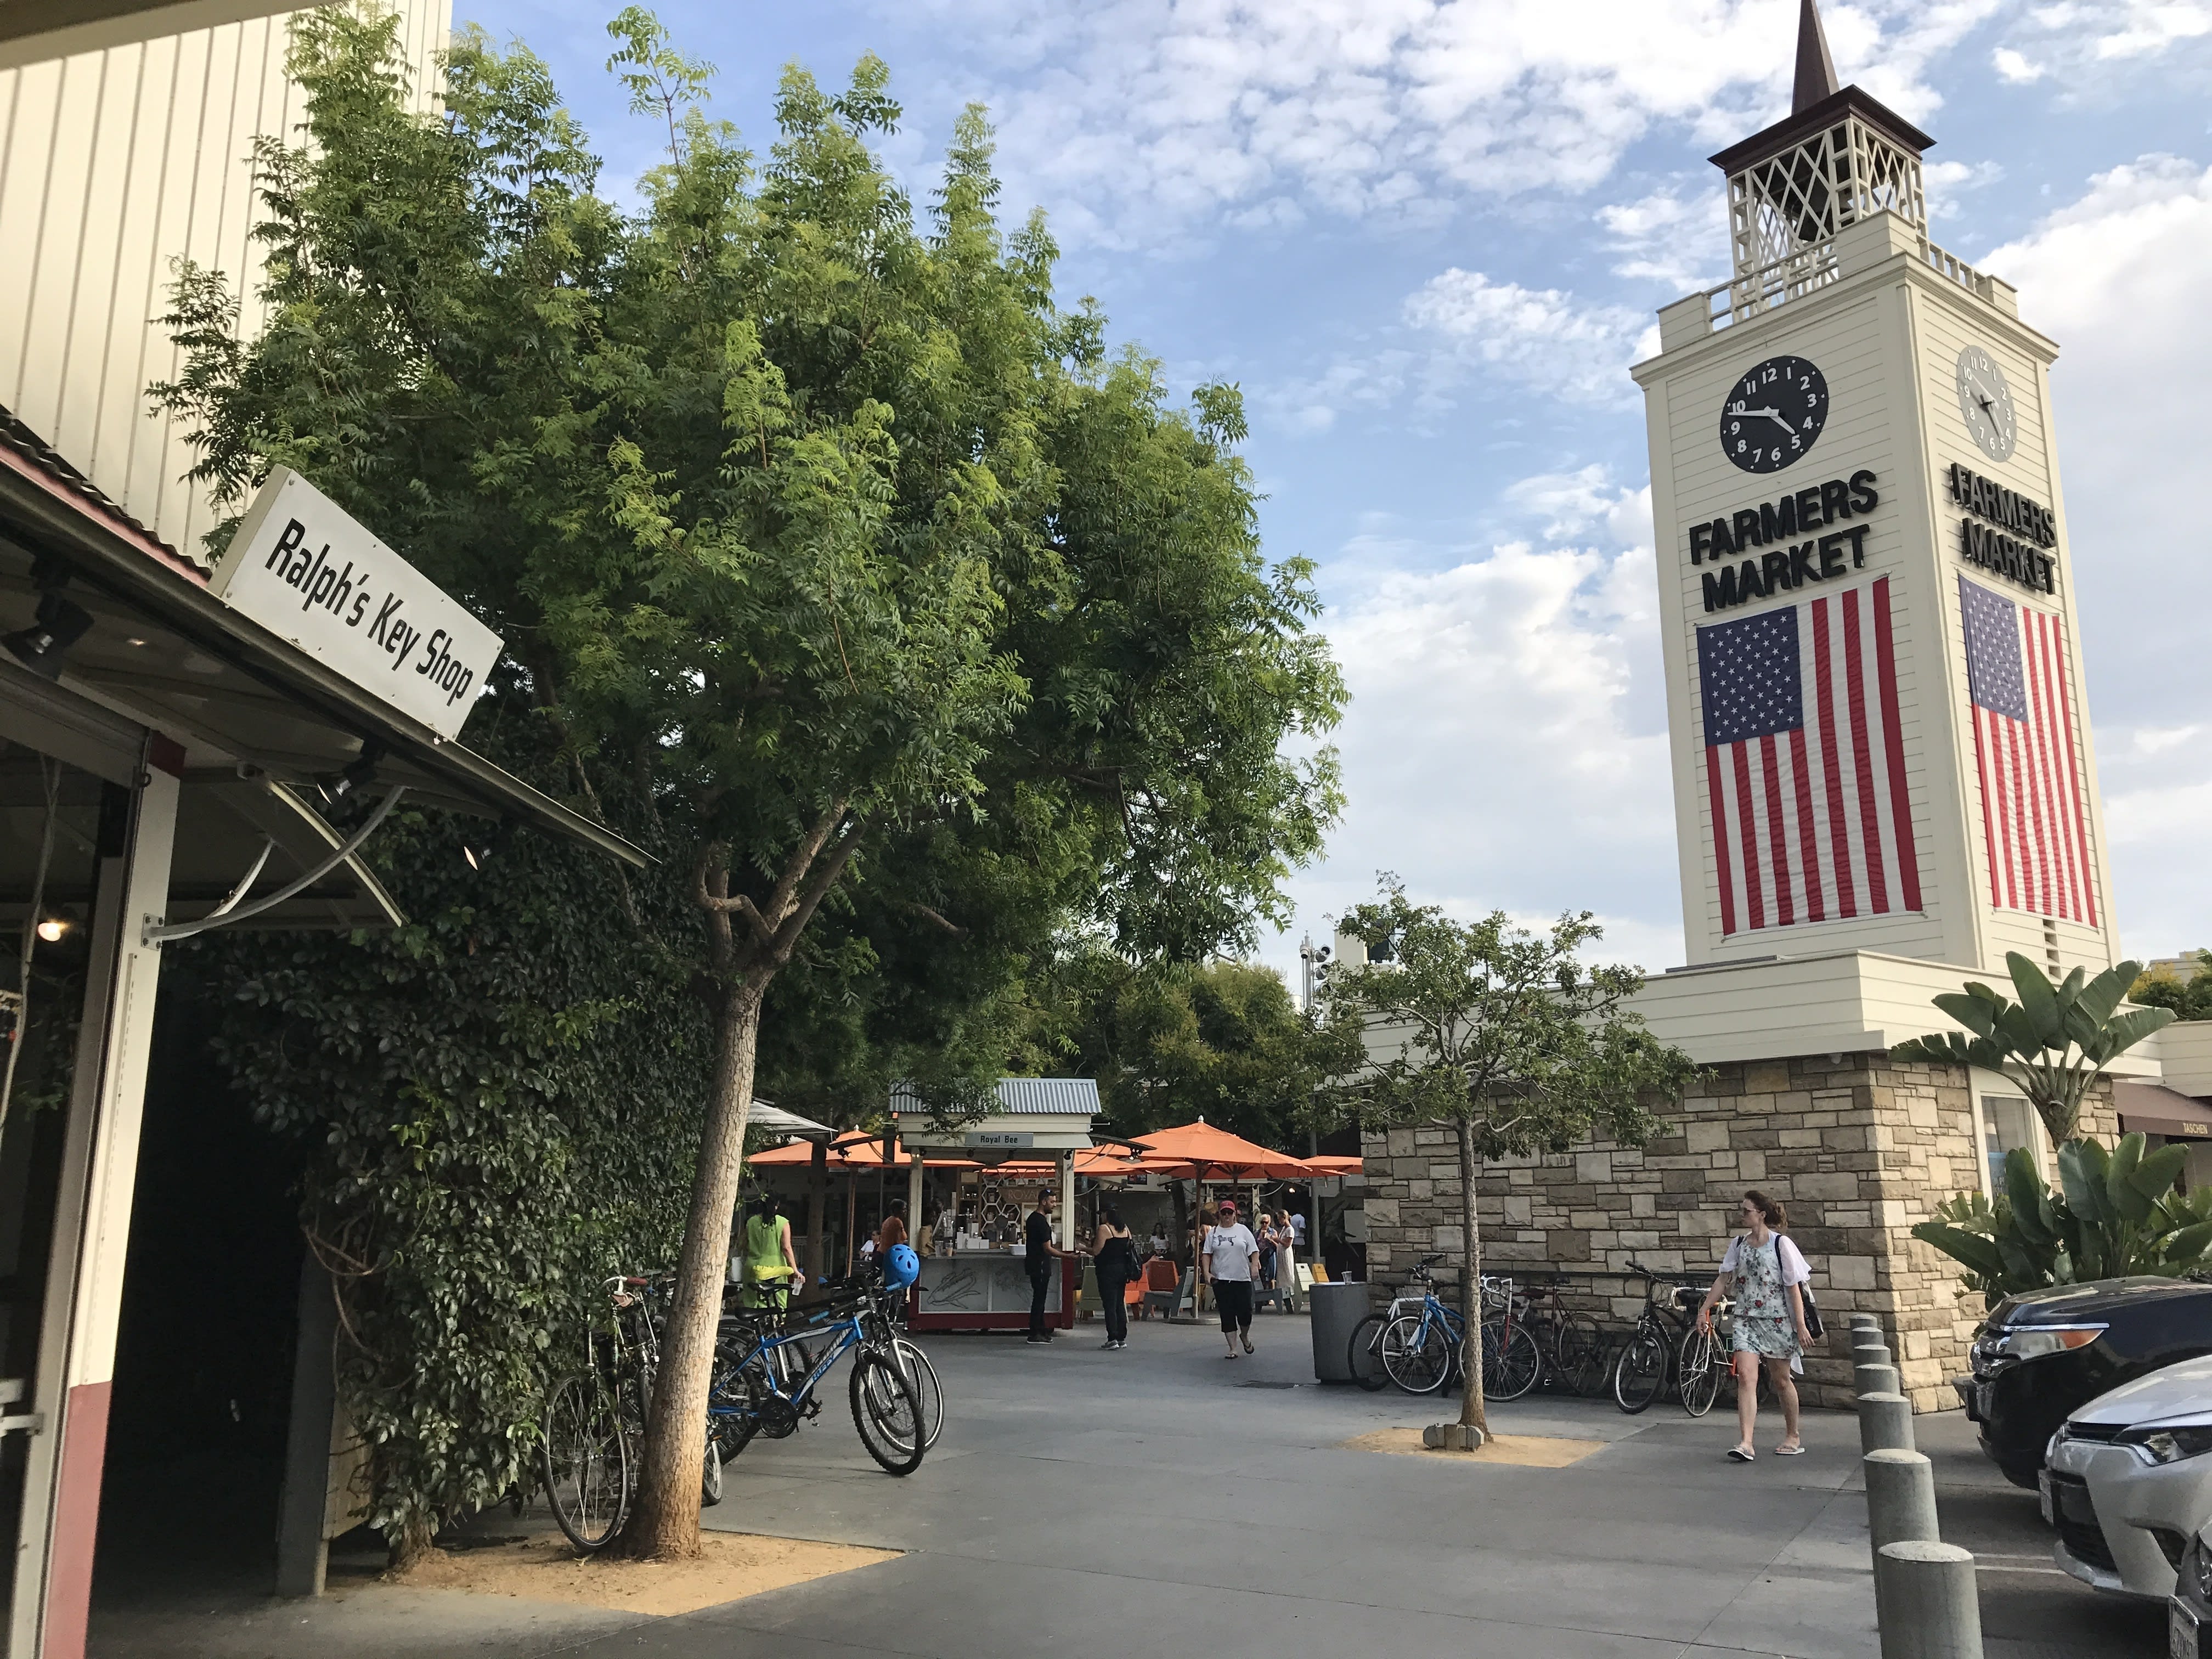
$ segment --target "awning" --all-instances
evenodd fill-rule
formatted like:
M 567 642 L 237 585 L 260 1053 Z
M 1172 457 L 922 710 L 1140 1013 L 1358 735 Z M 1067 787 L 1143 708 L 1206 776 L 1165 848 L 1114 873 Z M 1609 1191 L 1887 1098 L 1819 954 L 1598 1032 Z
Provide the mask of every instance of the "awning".
M 2123 1133 L 2160 1134 L 2175 1139 L 2212 1139 L 2212 1104 L 2162 1085 L 2115 1079 L 2112 1086 Z
M 624 839 L 419 723 L 214 598 L 201 571 L 123 513 L 4 409 L 0 409 L 0 634 L 29 626 L 41 599 L 33 562 L 44 558 L 48 588 L 57 569 L 66 575 L 59 593 L 91 617 L 91 627 L 61 655 L 58 679 L 46 681 L 8 660 L 0 677 L 32 699 L 57 687 L 80 709 L 88 702 L 183 744 L 187 796 L 198 784 L 222 784 L 228 794 L 262 796 L 272 782 L 312 799 L 373 745 L 380 752 L 372 787 L 406 787 L 408 803 L 439 805 L 532 825 L 641 866 L 647 858 Z M 204 836 L 179 823 L 179 865 L 204 857 L 210 885 L 234 878 L 271 833 L 285 846 L 287 804 L 242 799 L 209 810 Z M 98 773 L 100 768 L 57 747 L 51 751 Z M 199 872 L 180 866 L 178 879 L 191 887 Z

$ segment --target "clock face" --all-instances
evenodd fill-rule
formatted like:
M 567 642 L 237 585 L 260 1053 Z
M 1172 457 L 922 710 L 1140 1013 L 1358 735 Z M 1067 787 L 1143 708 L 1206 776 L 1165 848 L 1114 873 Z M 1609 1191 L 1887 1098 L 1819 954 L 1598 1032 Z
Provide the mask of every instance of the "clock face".
M 1978 447 L 1993 459 L 2004 460 L 2014 453 L 2018 434 L 2016 410 L 2007 381 L 1992 356 L 1980 346 L 1970 346 L 1961 352 L 1957 362 L 1957 382 L 1960 407 L 1968 430 Z
M 1792 355 L 1769 358 L 1747 371 L 1729 391 L 1719 421 L 1722 450 L 1738 468 L 1754 473 L 1771 473 L 1785 469 L 1812 450 L 1823 429 L 1829 409 L 1829 392 L 1820 371 L 1808 360 Z

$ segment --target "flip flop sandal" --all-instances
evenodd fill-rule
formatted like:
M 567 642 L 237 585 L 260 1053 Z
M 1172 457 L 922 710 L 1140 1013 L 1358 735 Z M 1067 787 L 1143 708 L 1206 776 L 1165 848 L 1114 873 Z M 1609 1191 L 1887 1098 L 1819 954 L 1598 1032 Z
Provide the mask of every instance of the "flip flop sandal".
M 1255 1352 L 1255 1346 L 1248 1336 L 1243 1336 L 1239 1338 L 1242 1342 L 1244 1352 L 1249 1355 Z
M 1773 1449 L 1776 1455 L 1791 1456 L 1803 1455 L 1806 1449 L 1801 1444 L 1795 1445 L 1778 1445 Z
M 1740 1446 L 1730 1449 L 1727 1455 L 1730 1460 L 1743 1463 L 1748 1463 L 1753 1462 L 1756 1454 Z

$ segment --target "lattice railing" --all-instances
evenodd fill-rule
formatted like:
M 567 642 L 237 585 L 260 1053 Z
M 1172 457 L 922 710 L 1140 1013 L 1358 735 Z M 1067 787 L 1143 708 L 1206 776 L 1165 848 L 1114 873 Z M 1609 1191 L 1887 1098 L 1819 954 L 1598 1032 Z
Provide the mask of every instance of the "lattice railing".
M 1705 291 L 1709 332 L 1763 314 L 1836 282 L 1843 275 L 1832 240 L 1808 247 Z M 1989 302 L 1996 303 L 1994 280 L 1923 236 L 1916 238 L 1919 256 L 1936 272 Z

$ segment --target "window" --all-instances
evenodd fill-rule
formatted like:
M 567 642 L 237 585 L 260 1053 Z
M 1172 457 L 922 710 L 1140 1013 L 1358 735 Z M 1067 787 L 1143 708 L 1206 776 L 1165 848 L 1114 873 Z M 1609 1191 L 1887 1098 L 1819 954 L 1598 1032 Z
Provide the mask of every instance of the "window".
M 2038 1147 L 2038 1122 L 2027 1102 L 2022 1097 L 1986 1095 L 1980 1097 L 1984 1161 L 1990 1199 L 2004 1191 L 2006 1154 L 2016 1148 L 2027 1148 L 2034 1158 Z

